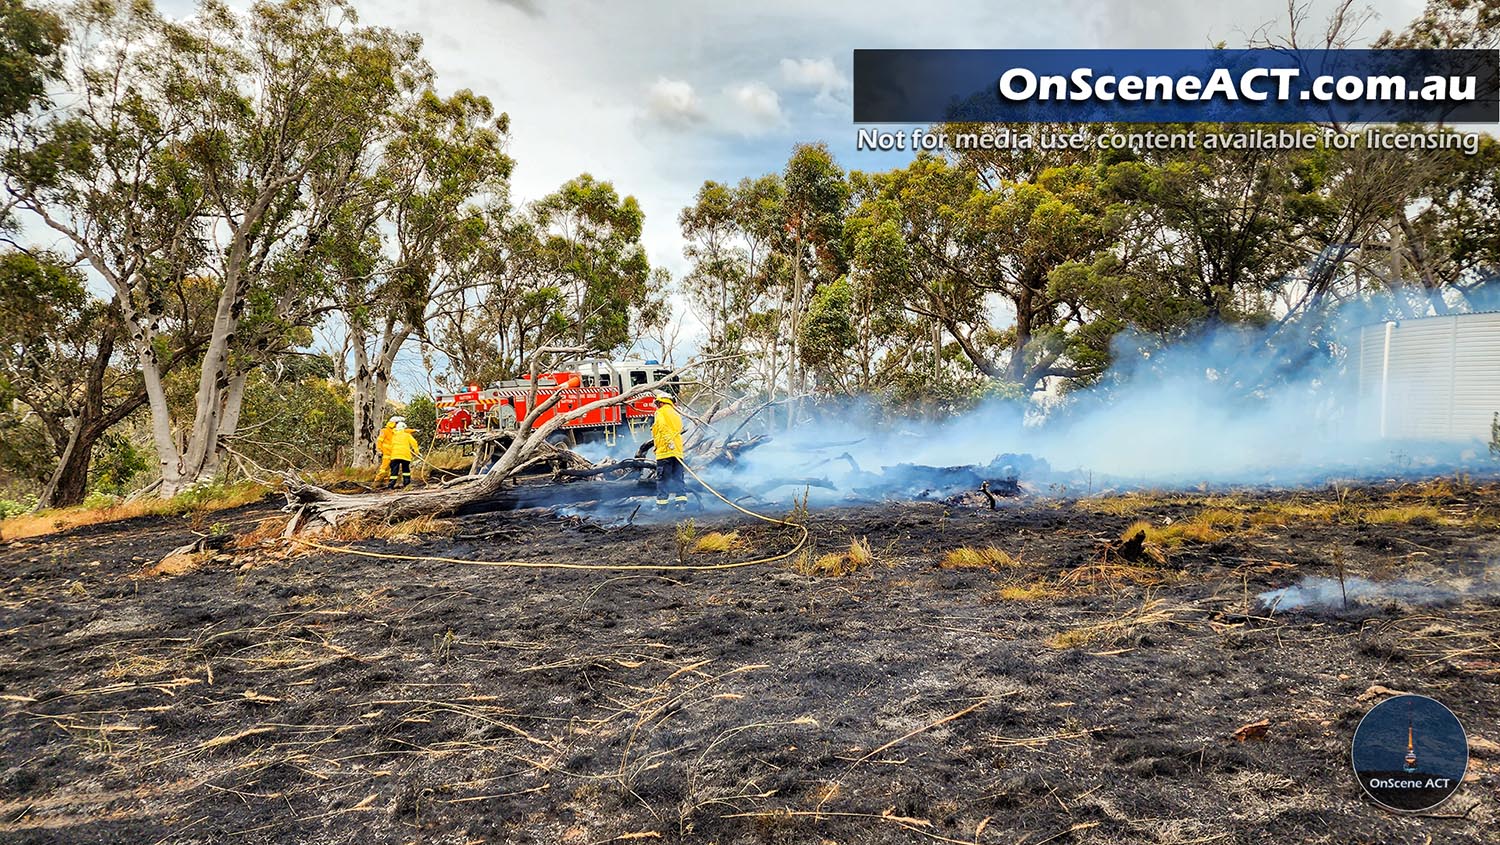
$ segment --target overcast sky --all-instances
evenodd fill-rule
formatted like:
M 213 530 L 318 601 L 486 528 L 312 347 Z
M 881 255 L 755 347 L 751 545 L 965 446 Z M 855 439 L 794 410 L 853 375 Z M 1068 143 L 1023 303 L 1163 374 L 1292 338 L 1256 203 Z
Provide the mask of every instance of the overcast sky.
M 705 179 L 728 181 L 780 169 L 796 141 L 825 140 L 846 168 L 877 169 L 898 165 L 894 154 L 856 153 L 849 83 L 853 48 L 1202 48 L 1221 42 L 1243 47 L 1262 26 L 1284 31 L 1285 0 L 1148 0 L 1053 0 L 930 0 L 926 2 L 773 0 L 753 3 L 568 0 L 354 0 L 363 22 L 419 33 L 444 92 L 466 87 L 487 96 L 512 118 L 515 199 L 534 200 L 585 170 L 638 198 L 647 215 L 645 239 L 651 262 L 680 275 L 685 269 L 676 217 Z M 1376 17 L 1364 28 L 1367 37 L 1404 25 L 1418 13 L 1422 0 L 1371 0 Z M 160 0 L 168 14 L 189 14 L 192 0 Z M 1321 21 L 1330 0 L 1314 0 L 1314 21 Z
M 1207 47 L 1221 41 L 1241 47 L 1260 26 L 1275 25 L 1285 16 L 1285 0 L 1034 1 L 814 2 L 795 0 L 748 3 L 571 0 L 354 0 L 363 22 L 420 33 L 443 90 L 469 88 L 488 97 L 512 118 L 516 199 L 536 199 L 582 171 L 590 172 L 639 199 L 647 215 L 646 243 L 652 262 L 679 273 L 685 268 L 675 217 L 705 179 L 730 180 L 780 169 L 794 142 L 826 140 L 846 167 L 869 169 L 893 166 L 900 160 L 855 151 L 848 82 L 854 47 L 998 48 Z M 1365 30 L 1371 38 L 1385 28 L 1402 26 L 1419 12 L 1421 0 L 1372 0 L 1377 17 Z M 161 8 L 178 16 L 191 11 L 191 0 L 163 0 Z

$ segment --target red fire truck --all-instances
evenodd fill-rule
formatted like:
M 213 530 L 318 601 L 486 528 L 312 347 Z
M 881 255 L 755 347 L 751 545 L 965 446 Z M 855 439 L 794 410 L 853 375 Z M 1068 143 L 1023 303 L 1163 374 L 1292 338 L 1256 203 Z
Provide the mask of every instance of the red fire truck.
M 484 387 L 470 385 L 468 391 L 434 396 L 439 415 L 436 438 L 455 443 L 476 442 L 491 432 L 515 429 L 527 413 L 532 384 L 529 375 Z M 537 374 L 536 399 L 538 405 L 558 392 L 563 397 L 533 423 L 538 428 L 554 416 L 664 377 L 670 371 L 655 360 L 629 359 L 618 361 L 595 360 L 566 365 L 563 369 Z M 648 430 L 655 413 L 655 399 L 648 394 L 624 404 L 601 408 L 564 424 L 554 439 L 571 444 L 600 440 L 611 444 L 623 433 Z

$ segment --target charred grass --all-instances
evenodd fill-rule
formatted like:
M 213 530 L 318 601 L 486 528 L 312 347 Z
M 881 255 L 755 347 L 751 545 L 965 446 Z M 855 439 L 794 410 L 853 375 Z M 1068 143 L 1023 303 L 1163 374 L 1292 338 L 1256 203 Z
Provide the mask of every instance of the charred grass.
M 352 527 L 334 543 L 405 556 L 382 561 L 317 550 L 287 555 L 268 504 L 218 516 L 241 540 L 179 575 L 133 576 L 206 530 L 181 517 L 145 516 L 113 526 L 94 524 L 0 546 L 0 741 L 0 840 L 34 843 L 177 842 L 751 843 L 1280 842 L 1433 841 L 1484 844 L 1499 814 L 1500 740 L 1500 606 L 1493 600 L 1266 613 L 1254 595 L 1339 566 L 1368 577 L 1459 569 L 1500 551 L 1500 531 L 1472 526 L 1496 501 L 1493 487 L 1389 487 L 1315 493 L 1140 497 L 1118 513 L 1041 501 L 990 511 L 896 504 L 809 513 L 815 546 L 799 564 L 699 572 L 592 573 L 451 566 L 419 555 L 585 562 L 674 560 L 679 552 L 727 561 L 790 548 L 786 530 L 731 516 L 608 528 L 534 512 L 480 515 L 417 525 Z M 1347 773 L 1348 736 L 1380 691 L 1416 690 L 1448 702 L 1471 732 L 1474 777 L 1436 817 L 1414 820 L 1371 808 Z M 1101 553 L 1139 520 L 1155 532 L 1170 562 L 1121 562 Z M 1264 720 L 1266 732 L 1237 741 L 1240 727 Z

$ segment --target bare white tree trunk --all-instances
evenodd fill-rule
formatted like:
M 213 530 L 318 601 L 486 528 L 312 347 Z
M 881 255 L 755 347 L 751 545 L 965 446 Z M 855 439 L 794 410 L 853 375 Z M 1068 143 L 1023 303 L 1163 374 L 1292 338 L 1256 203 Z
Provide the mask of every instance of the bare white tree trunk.
M 352 389 L 354 409 L 353 466 L 362 468 L 372 466 L 375 459 L 376 439 L 386 407 L 395 361 L 399 351 L 411 334 L 411 328 L 400 325 L 392 318 L 386 321 L 377 343 L 373 360 L 366 345 L 368 339 L 362 328 L 355 326 L 350 328 L 350 341 L 355 361 Z

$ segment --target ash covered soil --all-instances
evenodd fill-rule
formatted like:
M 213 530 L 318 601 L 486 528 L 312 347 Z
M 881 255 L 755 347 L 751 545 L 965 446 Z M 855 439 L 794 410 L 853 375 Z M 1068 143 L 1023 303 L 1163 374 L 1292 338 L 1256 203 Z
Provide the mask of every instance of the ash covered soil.
M 300 549 L 252 538 L 177 566 L 149 568 L 198 533 L 244 534 L 277 514 L 270 502 L 202 519 L 144 518 L 0 546 L 0 841 L 50 843 L 554 843 L 667 842 L 741 843 L 1492 842 L 1500 804 L 1500 601 L 1473 594 L 1433 606 L 1377 604 L 1267 612 L 1255 595 L 1343 568 L 1367 578 L 1445 578 L 1500 558 L 1500 487 L 1380 486 L 1348 491 L 1244 494 L 1228 509 L 1273 506 L 1336 518 L 1232 527 L 1166 549 L 1166 565 L 1132 566 L 1100 556 L 1132 521 L 1180 522 L 1224 503 L 1194 496 L 1068 501 L 1023 497 L 990 510 L 907 502 L 815 511 L 811 531 L 820 555 L 867 536 L 876 561 L 844 577 L 801 576 L 786 563 L 710 571 L 592 572 L 481 567 Z M 1348 767 L 1349 739 L 1363 712 L 1392 690 L 1425 693 L 1449 704 L 1470 731 L 1470 778 L 1451 802 L 1424 817 L 1387 814 L 1365 799 Z M 354 541 L 355 548 L 393 554 L 632 564 L 676 561 L 672 523 L 608 528 L 534 511 L 447 519 L 431 533 Z M 794 533 L 738 516 L 696 516 L 696 531 L 737 530 L 747 549 L 687 557 L 694 565 L 750 558 L 790 548 Z M 1403 524 L 1337 517 L 1347 499 L 1428 509 Z M 995 545 L 1020 561 L 944 569 L 946 552 Z

